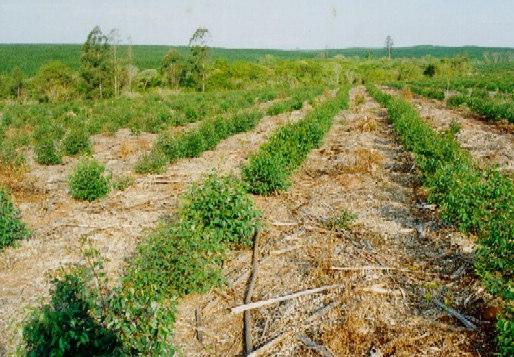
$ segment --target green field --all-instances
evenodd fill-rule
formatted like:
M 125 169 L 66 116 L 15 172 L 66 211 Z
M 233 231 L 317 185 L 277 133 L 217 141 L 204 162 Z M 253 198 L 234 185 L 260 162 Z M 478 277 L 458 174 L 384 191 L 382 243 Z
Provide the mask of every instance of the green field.
M 14 67 L 18 66 L 28 75 L 36 73 L 40 66 L 48 61 L 57 60 L 64 62 L 73 68 L 78 70 L 81 45 L 75 44 L 0 44 L 0 73 L 10 72 Z M 316 50 L 286 50 L 264 49 L 237 49 L 213 48 L 212 54 L 215 59 L 222 58 L 229 60 L 237 60 L 256 61 L 264 56 L 269 55 L 284 59 L 295 59 L 325 57 L 333 57 L 338 55 L 366 57 L 370 55 L 374 57 L 382 57 L 386 56 L 386 50 L 381 48 L 359 48 Z M 403 47 L 394 49 L 393 56 L 398 58 L 402 57 L 415 58 L 430 56 L 441 58 L 443 57 L 464 56 L 475 59 L 482 59 L 484 52 L 497 53 L 514 53 L 514 48 L 472 47 L 474 46 L 461 47 L 415 46 L 413 47 Z M 158 68 L 164 55 L 173 46 L 157 45 L 134 45 L 133 50 L 136 65 L 141 69 Z M 186 53 L 187 47 L 174 47 Z

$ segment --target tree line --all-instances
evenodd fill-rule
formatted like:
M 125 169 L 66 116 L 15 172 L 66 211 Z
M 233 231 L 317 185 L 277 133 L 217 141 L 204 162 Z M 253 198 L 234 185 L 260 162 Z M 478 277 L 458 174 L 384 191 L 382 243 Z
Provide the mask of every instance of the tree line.
M 128 46 L 125 52 L 120 51 L 120 36 L 118 30 L 112 30 L 108 33 L 104 33 L 97 25 L 88 35 L 86 40 L 82 46 L 80 54 L 80 67 L 78 73 L 65 64 L 59 61 L 52 61 L 43 65 L 34 77 L 29 78 L 18 68 L 14 68 L 9 75 L 0 75 L 0 98 L 14 98 L 31 97 L 42 102 L 66 100 L 78 97 L 83 97 L 89 99 L 99 99 L 117 96 L 124 90 L 130 90 L 134 89 L 143 90 L 163 84 L 173 88 L 184 87 L 205 92 L 206 82 L 207 62 L 209 58 L 209 48 L 207 42 L 210 32 L 205 28 L 198 28 L 191 37 L 188 46 L 189 50 L 187 55 L 181 54 L 176 49 L 172 49 L 164 56 L 160 69 L 148 69 L 140 71 L 134 64 L 132 47 Z

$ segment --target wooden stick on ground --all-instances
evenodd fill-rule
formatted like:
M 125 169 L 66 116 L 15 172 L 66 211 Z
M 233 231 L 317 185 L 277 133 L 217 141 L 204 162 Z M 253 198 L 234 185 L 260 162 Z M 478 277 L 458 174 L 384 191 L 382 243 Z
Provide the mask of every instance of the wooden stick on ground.
M 343 267 L 339 267 L 333 266 L 329 269 L 333 270 L 342 271 L 351 271 L 372 270 L 391 270 L 408 271 L 410 270 L 405 269 L 401 269 L 393 267 L 381 266 L 363 266 Z
M 258 232 L 256 231 L 254 235 L 254 242 L 252 262 L 252 269 L 251 276 L 246 293 L 245 300 L 245 304 L 251 303 L 251 298 L 256 279 L 258 267 L 257 253 L 258 247 Z M 244 312 L 244 324 L 245 346 L 246 354 L 249 355 L 253 350 L 253 346 L 251 329 L 252 321 L 251 316 L 251 312 L 248 310 Z
M 203 343 L 203 336 L 201 314 L 200 310 L 197 307 L 195 310 L 196 331 L 196 336 L 198 340 L 202 345 Z
M 460 313 L 452 308 L 449 307 L 444 304 L 439 300 L 437 299 L 433 299 L 434 304 L 438 306 L 440 308 L 444 310 L 450 315 L 454 317 L 462 323 L 467 329 L 472 331 L 476 329 L 477 327 L 465 317 Z
M 325 291 L 331 289 L 341 288 L 342 285 L 337 284 L 335 285 L 323 286 L 318 288 L 314 288 L 283 296 L 246 304 L 235 307 L 231 309 L 231 313 L 239 313 L 244 311 L 258 308 L 279 302 L 285 301 L 300 297 L 317 293 Z

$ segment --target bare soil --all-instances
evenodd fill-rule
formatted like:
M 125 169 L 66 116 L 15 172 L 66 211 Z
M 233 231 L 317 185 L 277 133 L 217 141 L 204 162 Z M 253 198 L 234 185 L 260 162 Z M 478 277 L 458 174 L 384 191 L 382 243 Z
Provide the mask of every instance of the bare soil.
M 93 137 L 94 157 L 105 165 L 115 178 L 129 175 L 134 177 L 135 183 L 124 191 L 111 192 L 108 197 L 91 203 L 75 201 L 68 195 L 67 178 L 77 159 L 68 159 L 60 166 L 39 166 L 31 160 L 29 173 L 18 173 L 19 180 L 9 180 L 24 221 L 29 225 L 32 231 L 32 237 L 16 246 L 6 249 L 0 253 L 0 341 L 0 356 L 3 345 L 5 351 L 13 351 L 20 340 L 20 326 L 29 308 L 47 297 L 49 288 L 49 276 L 64 264 L 75 263 L 81 261 L 80 246 L 80 237 L 88 237 L 107 260 L 106 269 L 108 276 L 116 277 L 123 273 L 125 260 L 132 255 L 145 230 L 155 226 L 160 218 L 173 212 L 178 203 L 178 198 L 190 183 L 213 171 L 226 174 L 237 170 L 247 157 L 261 145 L 277 127 L 302 118 L 310 108 L 307 104 L 302 110 L 275 116 L 266 116 L 254 130 L 233 136 L 222 142 L 212 151 L 205 152 L 198 158 L 181 160 L 169 166 L 163 175 L 133 175 L 133 167 L 139 156 L 150 148 L 156 136 L 148 133 L 133 137 L 128 130 L 121 130 L 112 136 L 98 135 Z
M 335 356 L 492 356 L 490 331 L 494 324 L 485 313 L 492 303 L 473 273 L 473 239 L 440 224 L 434 211 L 422 208 L 423 192 L 417 179 L 418 173 L 411 157 L 397 142 L 384 110 L 360 88 L 353 89 L 350 97 L 364 96 L 364 103 L 338 115 L 324 145 L 310 154 L 306 162 L 295 176 L 290 190 L 273 196 L 253 198 L 263 213 L 264 229 L 258 237 L 258 270 L 252 300 L 258 301 L 325 285 L 340 284 L 339 288 L 267 306 L 252 311 L 252 338 L 259 355 L 282 356 L 317 356 L 321 348 Z M 243 354 L 243 315 L 230 313 L 230 308 L 242 304 L 252 265 L 252 251 L 233 251 L 223 268 L 229 285 L 209 293 L 187 296 L 179 302 L 175 342 L 179 352 L 187 356 L 234 356 Z M 433 303 L 433 298 L 437 298 L 472 319 L 478 326 L 477 331 L 468 331 L 456 320 Z M 349 229 L 337 230 L 328 227 L 327 222 L 343 210 L 349 210 L 358 216 Z M 318 352 L 301 341 L 302 336 L 310 338 L 318 347 Z M 344 272 L 334 268 L 348 268 Z

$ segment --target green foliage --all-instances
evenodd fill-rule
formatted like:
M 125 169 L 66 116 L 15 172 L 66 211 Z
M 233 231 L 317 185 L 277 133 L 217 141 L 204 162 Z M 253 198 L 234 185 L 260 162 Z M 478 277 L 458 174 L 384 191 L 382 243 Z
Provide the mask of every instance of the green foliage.
M 445 99 L 445 94 L 444 90 L 436 88 L 425 87 L 417 86 L 411 86 L 410 88 L 413 93 L 432 99 L 443 100 Z
M 510 306 L 508 309 L 507 313 L 499 318 L 496 325 L 498 347 L 499 345 L 498 356 L 503 357 L 514 356 L 514 307 Z
M 46 64 L 42 65 L 40 69 L 32 81 L 32 84 L 35 96 L 39 100 L 43 102 L 54 102 L 73 99 L 77 96 L 77 89 L 78 81 L 77 74 L 71 70 L 68 66 L 61 62 L 57 61 L 53 61 Z
M 211 175 L 207 179 L 202 185 L 194 184 L 183 202 L 183 219 L 189 221 L 195 221 L 200 223 L 204 228 L 222 234 L 219 238 L 221 242 L 249 245 L 253 242 L 251 239 L 257 228 L 257 213 L 253 208 L 252 200 L 246 195 L 245 187 L 238 181 L 229 177 L 221 178 Z
M 277 115 L 285 112 L 302 109 L 303 105 L 306 100 L 311 100 L 322 93 L 322 88 L 318 87 L 310 88 L 306 88 L 302 87 L 296 90 L 295 90 L 291 98 L 285 101 L 278 102 L 269 107 L 267 111 L 267 115 Z
M 430 63 L 425 68 L 423 72 L 423 75 L 430 77 L 433 77 L 436 73 L 436 68 L 434 64 Z
M 73 156 L 80 154 L 89 154 L 91 151 L 90 135 L 86 128 L 80 126 L 71 128 L 66 134 L 62 142 L 62 147 L 63 151 L 66 155 Z
M 117 343 L 115 335 L 110 332 L 92 316 L 90 311 L 94 309 L 97 297 L 87 285 L 87 279 L 79 273 L 65 275 L 53 281 L 53 288 L 51 292 L 51 302 L 40 309 L 34 311 L 24 327 L 23 334 L 27 356 L 87 356 L 94 355 L 99 356 L 116 355 Z
M 168 162 L 166 155 L 159 151 L 155 150 L 148 153 L 143 154 L 139 159 L 136 164 L 134 169 L 136 173 L 142 174 L 153 173 L 163 173 L 164 169 Z
M 83 90 L 88 98 L 101 98 L 113 96 L 113 79 L 114 68 L 110 45 L 108 37 L 102 33 L 101 29 L 97 26 L 89 33 L 86 41 L 82 47 L 80 57 L 80 73 L 83 80 Z
M 338 111 L 348 106 L 348 86 L 340 90 L 335 98 L 319 105 L 301 121 L 284 126 L 274 133 L 267 143 L 262 146 L 259 151 L 250 157 L 249 161 L 242 169 L 243 176 L 248 185 L 251 192 L 259 194 L 268 194 L 275 191 L 286 189 L 289 185 L 289 177 L 301 164 L 313 148 L 319 147 L 324 136 L 331 126 L 334 117 Z
M 423 175 L 424 184 L 429 190 L 429 200 L 439 205 L 442 218 L 459 227 L 462 231 L 475 233 L 479 236 L 475 266 L 477 272 L 490 292 L 501 297 L 510 305 L 514 299 L 514 261 L 512 254 L 514 247 L 514 182 L 493 168 L 481 170 L 474 165 L 468 153 L 461 149 L 450 132 L 440 134 L 430 127 L 410 104 L 401 99 L 392 97 L 379 91 L 374 87 L 369 87 L 369 91 L 377 100 L 388 108 L 389 116 L 405 147 L 414 153 L 416 161 Z M 498 322 L 499 350 L 505 353 L 512 351 L 512 316 Z
M 204 292 L 213 287 L 222 284 L 223 280 L 220 264 L 223 260 L 228 244 L 251 244 L 250 238 L 259 226 L 258 220 L 259 214 L 254 208 L 241 183 L 232 178 L 225 178 L 211 175 L 201 184 L 194 184 L 181 202 L 177 220 L 162 224 L 141 244 L 120 287 L 115 290 L 110 305 L 113 317 L 110 324 L 117 332 L 127 351 L 133 354 L 171 355 L 172 348 L 171 337 L 173 324 L 175 320 L 175 300 L 186 294 Z
M 213 149 L 219 142 L 234 134 L 247 131 L 255 127 L 263 116 L 263 112 L 255 111 L 235 113 L 228 118 L 218 117 L 202 122 L 200 126 L 187 132 L 176 135 L 172 135 L 168 133 L 164 133 L 160 135 L 152 152 L 142 157 L 136 165 L 136 171 L 141 173 L 146 172 L 157 172 L 162 169 L 162 154 L 166 157 L 168 162 L 172 163 L 181 158 L 186 158 L 197 157 L 202 153 L 207 150 Z
M 62 158 L 60 154 L 57 149 L 56 144 L 53 138 L 49 137 L 43 137 L 35 143 L 34 150 L 36 156 L 35 157 L 36 162 L 42 165 L 57 165 L 62 163 Z
M 69 178 L 69 185 L 70 193 L 72 197 L 79 200 L 92 201 L 107 195 L 110 188 L 109 182 L 110 178 L 105 176 L 105 167 L 93 159 L 83 158 L 77 164 L 73 172 Z
M 30 234 L 24 223 L 20 220 L 19 211 L 14 206 L 6 190 L 0 189 L 0 250 L 11 245 L 16 241 L 27 238 Z

